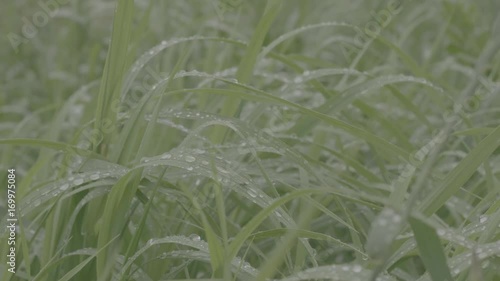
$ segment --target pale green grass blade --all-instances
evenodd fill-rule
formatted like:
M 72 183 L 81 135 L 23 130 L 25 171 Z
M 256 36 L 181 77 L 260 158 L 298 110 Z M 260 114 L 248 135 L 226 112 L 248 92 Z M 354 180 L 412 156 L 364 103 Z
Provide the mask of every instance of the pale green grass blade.
M 244 56 L 238 68 L 236 75 L 236 79 L 242 83 L 248 83 L 253 74 L 258 55 L 262 47 L 266 34 L 267 36 L 268 31 L 279 12 L 283 1 L 281 0 L 268 0 L 265 11 L 256 28 L 247 48 Z M 237 97 L 228 97 L 224 103 L 221 110 L 221 115 L 232 117 L 240 111 L 240 102 Z M 224 137 L 224 131 L 216 130 L 214 132 L 214 141 L 218 143 L 222 142 Z
M 300 189 L 292 192 L 276 200 L 270 205 L 259 212 L 251 221 L 247 223 L 239 233 L 235 236 L 233 241 L 231 242 L 229 251 L 230 257 L 235 257 L 245 241 L 250 238 L 251 233 L 273 212 L 282 205 L 287 202 L 296 198 L 309 194 L 317 193 L 321 193 L 325 192 L 324 190 L 304 189 Z
M 114 241 L 116 237 L 112 239 L 109 242 L 101 248 L 94 254 L 90 256 L 87 258 L 77 266 L 65 274 L 59 281 L 68 281 L 72 279 L 78 272 L 82 270 L 83 266 L 84 267 L 100 253 L 101 251 L 106 250 L 107 247 Z
M 101 248 L 109 244 L 104 250 L 97 255 L 96 263 L 97 269 L 97 275 L 99 280 L 107 280 L 111 274 L 111 270 L 114 265 L 118 249 L 121 241 L 120 240 L 110 243 L 113 237 L 121 237 L 123 229 L 128 222 L 127 221 L 125 216 L 130 208 L 132 199 L 134 198 L 140 179 L 140 175 L 135 171 L 131 171 L 124 176 L 114 185 L 109 194 L 106 201 L 102 219 L 102 224 L 99 231 L 98 240 L 98 247 Z
M 422 203 L 422 204 L 419 208 L 424 214 L 429 215 L 435 213 L 438 209 L 442 207 L 445 202 L 459 190 L 474 173 L 479 166 L 500 146 L 500 126 L 499 126 L 479 143 L 443 180 L 426 198 Z
M 121 0 L 117 2 L 116 12 L 114 16 L 113 27 L 110 46 L 107 56 L 98 96 L 94 129 L 100 132 L 104 132 L 104 126 L 115 126 L 117 112 L 115 112 L 116 104 L 119 100 L 119 95 L 121 92 L 122 83 L 126 68 L 126 58 L 128 58 L 128 47 L 130 40 L 132 26 L 131 26 L 134 14 L 134 1 L 128 0 Z M 100 153 L 107 151 L 105 147 L 110 140 L 109 132 L 105 133 Z M 97 151 L 98 147 L 93 147 L 93 151 Z

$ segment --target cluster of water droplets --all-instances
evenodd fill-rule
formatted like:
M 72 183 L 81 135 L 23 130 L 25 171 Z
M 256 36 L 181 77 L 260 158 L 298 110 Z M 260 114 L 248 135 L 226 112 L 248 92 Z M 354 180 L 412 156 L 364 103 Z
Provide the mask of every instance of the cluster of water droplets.
M 325 22 L 323 23 L 303 26 L 299 28 L 286 33 L 280 36 L 273 41 L 262 50 L 258 57 L 257 61 L 260 61 L 270 52 L 278 45 L 289 38 L 306 31 L 317 28 L 337 26 L 338 27 L 355 27 L 351 24 L 350 24 L 343 22 Z
M 457 276 L 459 274 L 464 271 L 472 265 L 473 255 L 481 262 L 481 266 L 484 268 L 488 266 L 490 262 L 486 259 L 493 257 L 493 256 L 500 257 L 500 242 L 498 241 L 496 242 L 480 245 L 464 253 L 462 253 L 453 257 L 449 260 L 450 269 L 453 276 Z
M 45 186 L 41 187 L 27 195 L 20 205 L 20 211 L 21 215 L 25 215 L 35 208 L 66 191 L 72 188 L 78 187 L 90 182 L 109 177 L 113 177 L 117 178 L 122 176 L 125 172 L 125 170 L 121 170 L 115 169 L 115 170 L 103 172 L 101 171 L 93 171 L 72 175 L 66 178 L 56 181 Z
M 146 52 L 137 59 L 132 66 L 127 75 L 123 89 L 122 96 L 122 102 L 125 98 L 125 94 L 129 91 L 131 87 L 133 82 L 136 78 L 139 73 L 150 60 L 162 51 L 169 47 L 185 42 L 201 40 L 215 40 L 219 38 L 214 37 L 192 36 L 191 37 L 179 38 L 175 38 L 168 40 L 164 40 L 159 44 L 155 46 Z
M 371 273 L 371 271 L 365 269 L 360 265 L 355 264 L 353 265 L 340 265 L 322 266 L 308 269 L 297 273 L 289 277 L 278 280 L 281 281 L 296 281 L 316 279 L 326 279 L 334 281 L 343 281 L 347 280 L 352 281 L 362 281 L 369 280 Z M 377 281 L 395 281 L 395 279 L 389 276 L 383 274 L 374 279 Z M 276 278 L 274 281 L 278 281 Z

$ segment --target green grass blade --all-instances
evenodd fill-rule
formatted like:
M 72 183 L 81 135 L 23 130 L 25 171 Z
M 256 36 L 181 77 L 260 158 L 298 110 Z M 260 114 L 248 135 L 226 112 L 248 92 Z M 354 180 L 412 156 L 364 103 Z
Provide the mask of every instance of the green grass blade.
M 132 23 L 134 12 L 134 0 L 118 0 L 116 10 L 114 17 L 110 47 L 107 56 L 98 96 L 95 123 L 94 128 L 99 132 L 103 132 L 102 150 L 106 150 L 106 146 L 110 139 L 109 133 L 103 129 L 106 126 L 115 126 L 116 118 L 118 112 L 115 112 L 116 104 L 119 100 L 119 95 L 121 91 L 122 84 L 126 69 L 126 60 L 129 56 L 128 51 L 132 27 Z M 97 151 L 98 147 L 93 147 L 94 151 Z
M 417 243 L 421 258 L 427 270 L 431 276 L 433 281 L 452 281 L 453 279 L 450 273 L 442 245 L 440 240 L 434 228 L 418 218 L 410 217 L 409 222 L 414 233 Z
M 499 126 L 486 137 L 447 175 L 436 189 L 435 188 L 431 194 L 430 193 L 419 208 L 427 216 L 431 215 L 441 208 L 445 202 L 459 190 L 475 172 L 480 165 L 500 146 L 500 126 Z

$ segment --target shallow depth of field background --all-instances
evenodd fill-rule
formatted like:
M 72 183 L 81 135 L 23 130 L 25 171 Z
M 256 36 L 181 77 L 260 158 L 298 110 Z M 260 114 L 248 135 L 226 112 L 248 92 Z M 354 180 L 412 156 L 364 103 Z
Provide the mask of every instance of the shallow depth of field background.
M 450 280 L 500 281 L 500 2 L 495 0 L 386 1 L 264 0 L 105 0 L 41 1 L 4 1 L 0 14 L 0 177 L 1 181 L 0 280 L 143 280 L 346 280 L 437 281 Z M 16 169 L 16 274 L 9 273 L 7 237 L 7 169 Z

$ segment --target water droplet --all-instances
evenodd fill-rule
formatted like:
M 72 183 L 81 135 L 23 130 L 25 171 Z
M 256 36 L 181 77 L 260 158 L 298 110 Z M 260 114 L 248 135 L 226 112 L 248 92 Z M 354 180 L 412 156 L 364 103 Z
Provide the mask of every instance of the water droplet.
M 191 234 L 189 237 L 190 240 L 195 241 L 201 241 L 201 237 L 199 235 L 195 234 Z
M 191 163 L 192 162 L 196 161 L 196 158 L 192 156 L 189 155 L 185 157 L 185 159 L 186 161 Z
M 99 179 L 100 175 L 97 173 L 90 176 L 91 181 L 92 180 L 96 180 Z
M 249 195 L 253 198 L 257 197 L 257 196 L 256 192 L 252 189 L 249 189 L 248 192 Z
M 171 158 L 171 154 L 167 154 L 169 153 L 163 155 L 162 154 L 161 159 L 170 159 Z
M 69 185 L 70 184 L 65 183 L 67 184 L 63 184 L 60 189 L 63 191 L 68 189 Z
M 217 170 L 220 172 L 225 174 L 229 172 L 228 171 L 220 167 L 217 167 Z
M 193 167 L 189 166 L 191 167 L 187 167 L 188 172 L 189 171 L 192 171 L 193 169 Z
M 362 268 L 360 265 L 355 265 L 352 270 L 357 273 L 361 272 Z
M 485 223 L 488 219 L 489 218 L 485 215 L 484 215 L 480 217 L 480 223 Z
M 74 184 L 77 185 L 81 185 L 84 181 L 84 180 L 80 178 L 75 180 L 74 179 Z
M 209 165 L 209 162 L 205 160 L 204 159 L 201 163 L 204 165 Z

